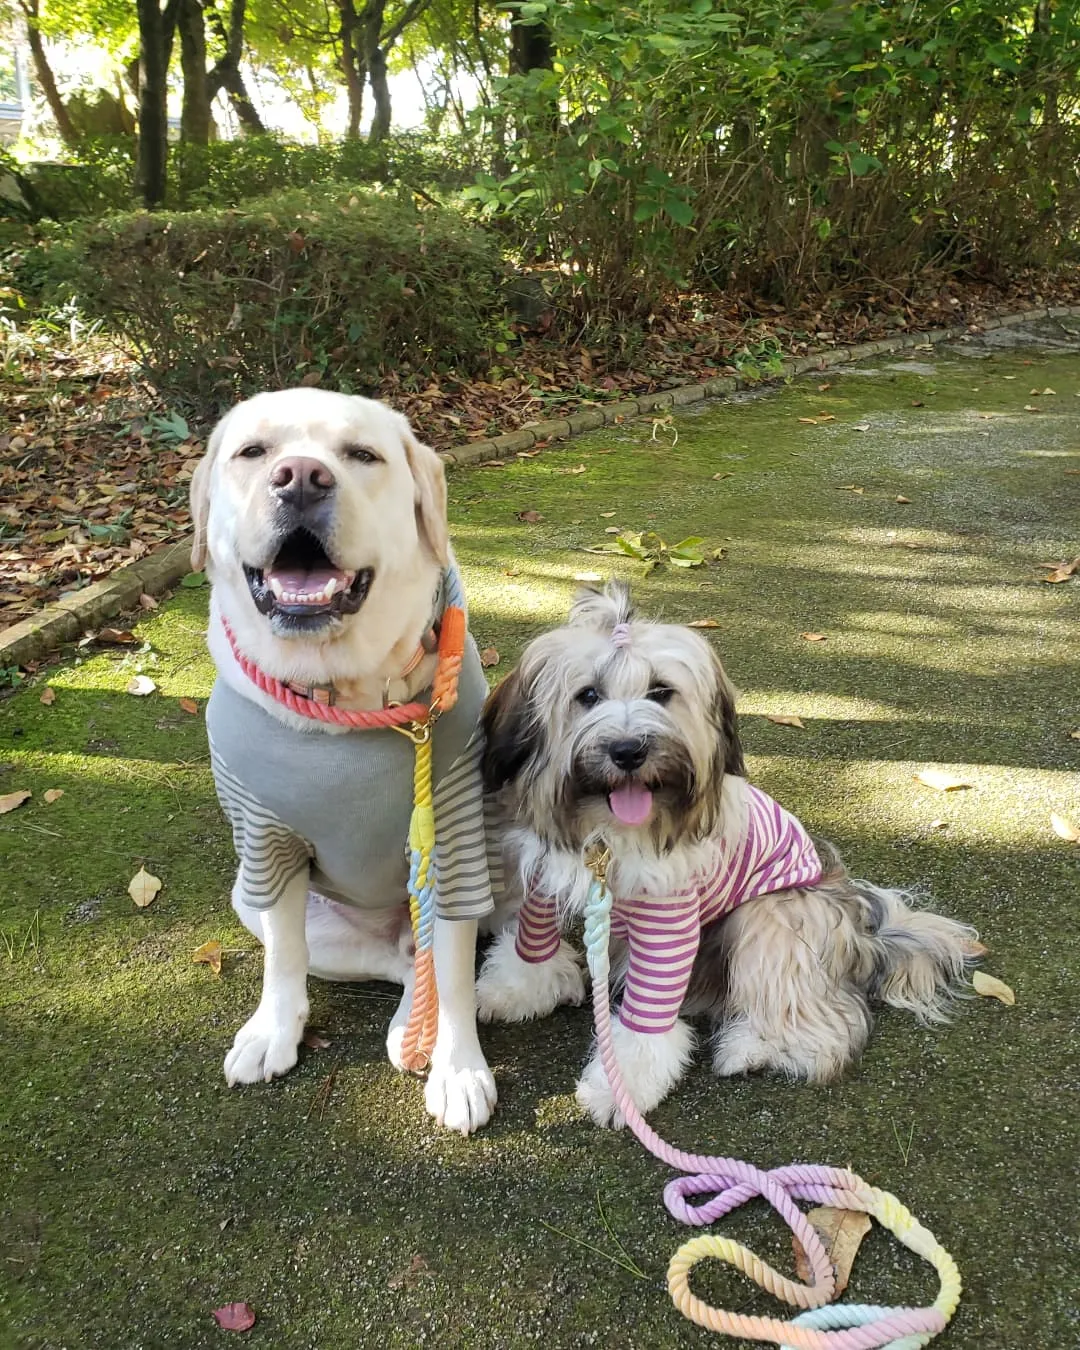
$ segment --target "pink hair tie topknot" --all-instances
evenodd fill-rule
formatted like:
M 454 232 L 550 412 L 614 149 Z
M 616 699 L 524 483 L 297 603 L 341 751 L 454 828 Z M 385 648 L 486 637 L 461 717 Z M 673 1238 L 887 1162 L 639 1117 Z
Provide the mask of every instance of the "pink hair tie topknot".
M 630 624 L 625 622 L 616 624 L 613 629 L 611 635 L 613 644 L 617 647 L 624 648 L 630 646 Z

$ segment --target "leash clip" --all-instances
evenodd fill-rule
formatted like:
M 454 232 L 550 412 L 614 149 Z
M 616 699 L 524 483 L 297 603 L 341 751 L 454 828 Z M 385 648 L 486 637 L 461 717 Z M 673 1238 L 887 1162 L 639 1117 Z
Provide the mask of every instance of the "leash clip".
M 587 867 L 601 887 L 607 887 L 607 875 L 612 859 L 611 850 L 609 846 L 597 843 L 585 855 L 584 860 Z
M 425 745 L 431 740 L 434 726 L 442 711 L 439 701 L 436 697 L 432 702 L 423 721 L 412 721 L 400 724 L 391 724 L 392 729 L 404 735 L 417 747 Z M 400 702 L 392 701 L 385 704 L 389 708 L 394 708 L 402 706 Z

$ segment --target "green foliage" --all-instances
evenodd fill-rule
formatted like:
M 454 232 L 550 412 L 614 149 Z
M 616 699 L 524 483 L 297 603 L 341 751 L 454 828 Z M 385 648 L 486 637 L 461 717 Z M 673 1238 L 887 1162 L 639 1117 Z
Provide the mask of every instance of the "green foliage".
M 1074 242 L 1080 217 L 1080 20 L 1076 6 L 973 0 L 947 6 L 806 0 L 738 0 L 721 8 L 708 0 L 657 0 L 643 7 L 626 7 L 617 0 L 518 0 L 519 20 L 548 25 L 557 55 L 556 66 L 503 81 L 492 117 L 516 128 L 508 172 L 480 177 L 468 193 L 482 214 L 511 222 L 525 251 L 556 266 L 565 298 L 592 324 L 611 312 L 640 319 L 666 290 L 686 283 L 754 291 L 786 303 L 852 286 L 864 292 L 906 282 L 926 267 L 1005 273 L 1018 263 L 1051 264 Z
M 28 163 L 21 170 L 35 190 L 43 212 L 58 220 L 100 216 L 109 211 L 130 209 L 134 204 L 133 184 L 135 159 L 135 140 L 130 137 L 96 137 L 84 139 L 76 151 L 69 151 L 67 163 Z
M 248 204 L 243 210 L 118 215 L 95 224 L 80 224 L 24 256 L 18 278 L 34 280 L 43 297 L 68 296 L 134 345 L 156 384 L 181 398 L 226 402 L 240 394 L 308 379 L 351 392 L 371 392 L 389 365 L 417 379 L 436 368 L 484 369 L 490 337 L 501 328 L 500 258 L 489 234 L 441 209 L 422 210 L 381 197 L 331 188 L 289 192 Z

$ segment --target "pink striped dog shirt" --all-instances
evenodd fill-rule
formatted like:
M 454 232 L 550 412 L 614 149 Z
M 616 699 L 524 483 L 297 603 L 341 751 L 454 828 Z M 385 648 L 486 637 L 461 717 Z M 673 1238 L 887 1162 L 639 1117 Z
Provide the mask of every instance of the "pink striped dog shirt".
M 718 845 L 715 862 L 690 891 L 670 896 L 640 895 L 614 898 L 611 932 L 628 943 L 629 961 L 619 1020 L 632 1031 L 659 1034 L 672 1029 L 684 1002 L 703 927 L 751 898 L 794 887 L 815 885 L 820 879 L 823 867 L 804 827 L 774 800 L 756 788 L 747 787 L 747 829 L 730 854 Z M 516 950 L 527 963 L 539 963 L 554 957 L 560 938 L 555 901 L 530 893 L 520 911 Z

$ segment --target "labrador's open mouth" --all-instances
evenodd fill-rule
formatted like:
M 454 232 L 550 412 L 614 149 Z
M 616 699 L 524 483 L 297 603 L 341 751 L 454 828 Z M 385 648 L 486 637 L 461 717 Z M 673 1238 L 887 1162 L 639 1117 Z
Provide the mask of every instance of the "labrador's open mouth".
M 303 528 L 294 531 L 285 539 L 272 565 L 265 570 L 245 565 L 244 570 L 252 597 L 260 612 L 269 616 L 281 615 L 301 619 L 313 617 L 354 614 L 360 609 L 370 589 L 374 576 L 373 568 L 363 568 L 357 571 L 336 567 L 317 537 Z

